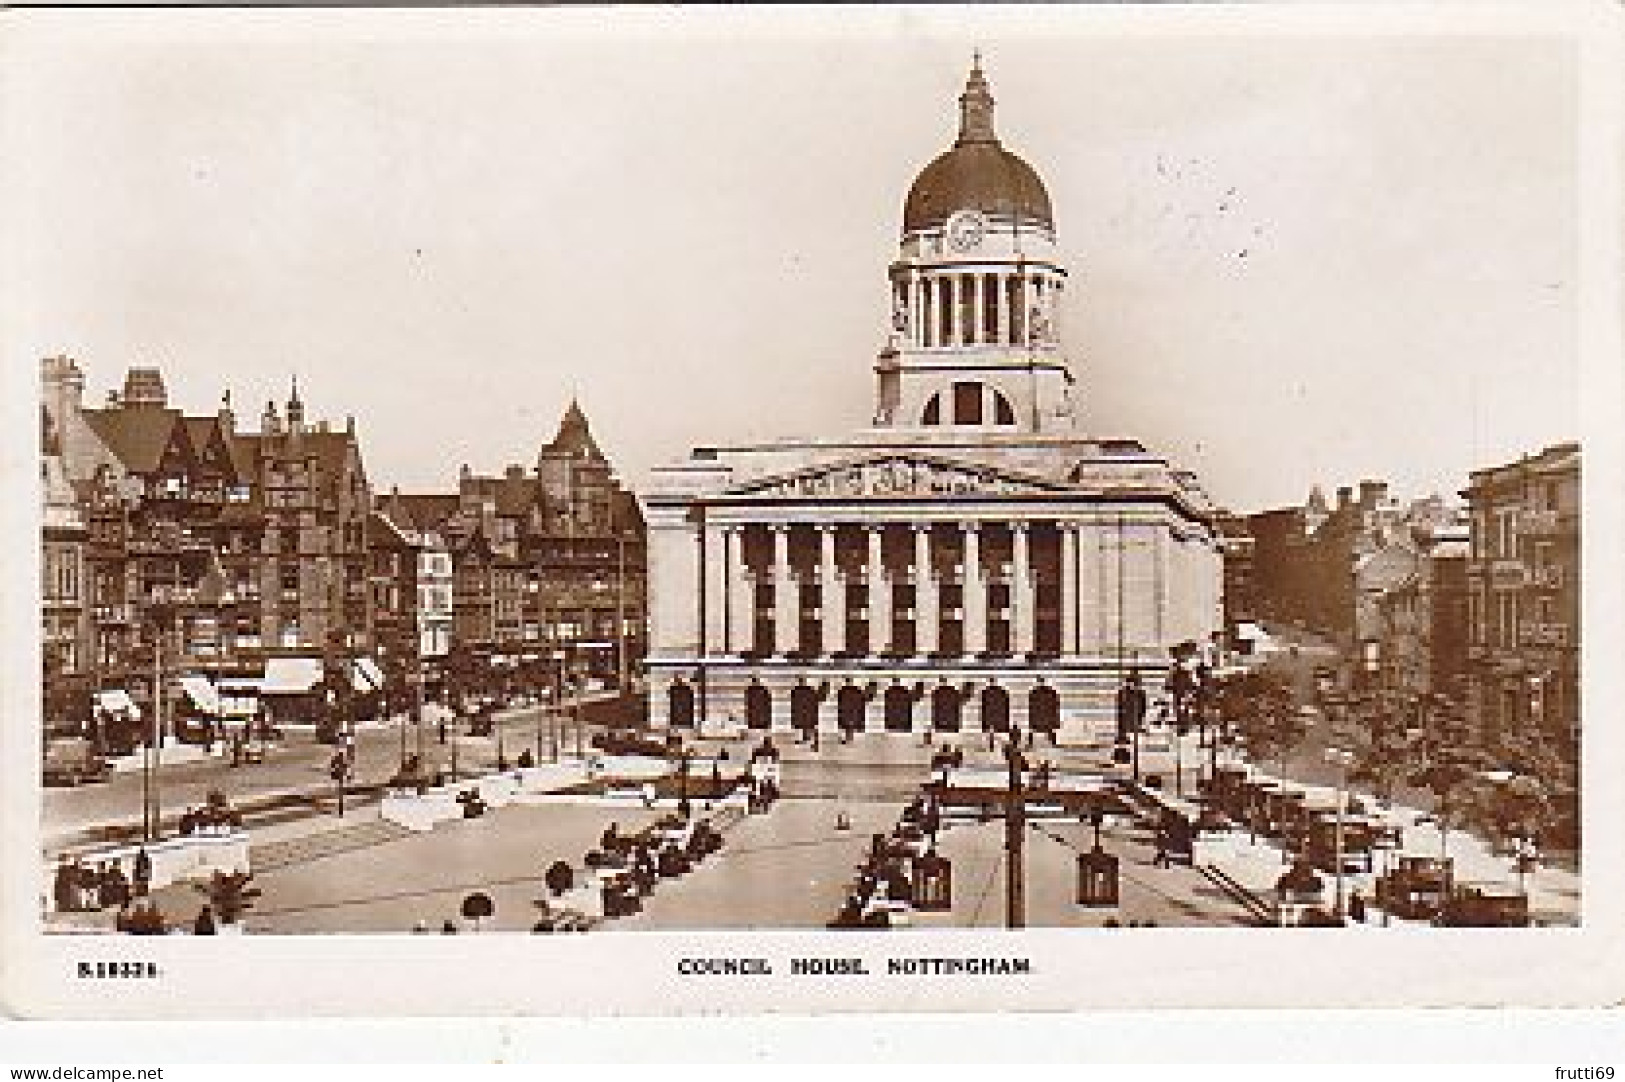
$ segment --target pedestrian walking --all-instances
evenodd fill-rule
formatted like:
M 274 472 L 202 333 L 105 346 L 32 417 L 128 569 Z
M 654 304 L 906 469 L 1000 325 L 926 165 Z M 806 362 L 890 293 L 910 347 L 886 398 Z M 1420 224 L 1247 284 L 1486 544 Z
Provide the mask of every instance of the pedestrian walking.
M 1348 909 L 1350 917 L 1357 923 L 1366 923 L 1366 903 L 1359 890 L 1354 890 L 1350 896 Z
M 1171 868 L 1171 861 L 1168 849 L 1168 831 L 1166 827 L 1160 827 L 1156 834 L 1156 851 L 1152 861 L 1152 867 Z
M 55 872 L 53 884 L 53 898 L 58 912 L 70 912 L 74 910 L 75 894 L 72 869 L 66 856 L 61 856 Z
M 212 935 L 217 934 L 216 926 L 211 905 L 204 903 L 200 909 L 194 922 L 193 931 L 194 935 Z
M 134 892 L 137 897 L 144 897 L 149 893 L 152 876 L 152 864 L 151 857 L 142 845 L 135 856 L 133 872 Z

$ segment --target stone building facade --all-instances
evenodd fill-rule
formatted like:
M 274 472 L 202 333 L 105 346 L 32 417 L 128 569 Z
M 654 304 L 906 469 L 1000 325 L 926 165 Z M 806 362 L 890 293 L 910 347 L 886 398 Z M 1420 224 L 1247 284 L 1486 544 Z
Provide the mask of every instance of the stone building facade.
M 631 682 L 645 652 L 644 522 L 636 498 L 620 484 L 578 404 L 571 402 L 553 439 L 540 450 L 533 471 L 514 464 L 496 476 L 477 475 L 465 465 L 459 473 L 457 494 L 391 494 L 379 500 L 380 513 L 419 538 L 433 536 L 449 560 L 453 611 L 448 664 L 467 670 L 475 657 L 522 676 L 528 671 L 533 682 L 567 680 L 617 686 Z
M 181 681 L 177 717 L 200 693 L 189 677 L 238 678 L 263 685 L 274 658 L 297 659 L 294 668 L 319 678 L 371 652 L 374 646 L 367 579 L 365 523 L 370 494 L 353 425 L 337 432 L 323 422 L 308 425 L 296 390 L 282 415 L 268 403 L 259 432 L 240 431 L 228 396 L 214 415 L 188 415 L 171 406 L 158 369 L 134 367 L 101 409 L 84 405 L 84 377 L 73 360 L 57 357 L 42 364 L 44 408 L 60 446 L 64 468 L 86 523 L 85 576 L 89 612 L 90 678 L 101 700 L 134 714 L 152 700 L 155 673 Z
M 41 426 L 41 584 L 42 656 L 43 676 L 48 693 L 44 706 L 46 726 L 73 729 L 72 719 L 87 712 L 93 672 L 91 627 L 86 578 L 88 532 L 85 518 L 67 473 L 55 424 L 42 409 Z
M 959 138 L 917 177 L 905 202 L 899 255 L 888 271 L 893 327 L 877 362 L 874 423 L 851 435 L 694 450 L 688 460 L 658 469 L 647 497 L 651 586 L 650 716 L 656 725 L 684 729 L 816 727 L 904 731 L 1033 726 L 1067 739 L 1108 714 L 1114 691 L 1129 669 L 1157 677 L 1179 643 L 1207 644 L 1220 626 L 1220 560 L 1211 504 L 1194 478 L 1134 441 L 1085 436 L 1077 430 L 1077 384 L 1058 331 L 1059 301 L 1067 286 L 1048 194 L 1032 167 L 1003 147 L 994 129 L 992 93 L 978 65 L 961 95 Z
M 1472 700 L 1481 724 L 1495 730 L 1533 729 L 1554 742 L 1571 762 L 1578 755 L 1579 723 L 1581 456 L 1577 442 L 1554 445 L 1511 463 L 1474 471 L 1463 494 L 1468 502 L 1471 526 L 1471 553 L 1466 569 L 1470 632 L 1468 650 Z

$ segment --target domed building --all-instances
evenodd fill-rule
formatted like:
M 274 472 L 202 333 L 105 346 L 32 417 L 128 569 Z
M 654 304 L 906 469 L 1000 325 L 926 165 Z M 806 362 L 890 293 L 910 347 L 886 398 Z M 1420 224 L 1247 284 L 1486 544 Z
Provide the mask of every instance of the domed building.
M 905 201 L 899 254 L 888 270 L 892 324 L 875 366 L 875 410 L 870 426 L 843 436 L 694 449 L 689 459 L 657 470 L 646 501 L 650 567 L 649 713 L 655 725 L 710 732 L 743 729 L 953 731 L 1030 727 L 1067 743 L 1091 741 L 1111 726 L 1114 692 L 1130 670 L 1157 683 L 1181 644 L 1208 642 L 1221 625 L 1221 565 L 1213 506 L 1195 479 L 1133 440 L 1085 435 L 1078 424 L 1076 376 L 1063 347 L 1058 318 L 1067 284 L 1049 195 L 1035 169 L 1002 145 L 994 124 L 994 99 L 978 58 L 961 96 L 958 137 L 915 178 Z

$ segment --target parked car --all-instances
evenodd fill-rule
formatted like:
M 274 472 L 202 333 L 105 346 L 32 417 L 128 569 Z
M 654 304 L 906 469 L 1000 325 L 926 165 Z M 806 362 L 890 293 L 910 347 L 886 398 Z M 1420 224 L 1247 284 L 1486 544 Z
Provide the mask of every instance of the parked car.
M 611 755 L 637 755 L 660 758 L 666 758 L 673 749 L 669 743 L 639 732 L 624 730 L 594 733 L 590 741 L 593 747 Z
M 65 737 L 48 740 L 44 752 L 42 775 L 45 784 L 73 786 L 85 781 L 102 781 L 111 773 L 111 766 L 107 759 L 96 752 L 90 741 L 80 737 Z

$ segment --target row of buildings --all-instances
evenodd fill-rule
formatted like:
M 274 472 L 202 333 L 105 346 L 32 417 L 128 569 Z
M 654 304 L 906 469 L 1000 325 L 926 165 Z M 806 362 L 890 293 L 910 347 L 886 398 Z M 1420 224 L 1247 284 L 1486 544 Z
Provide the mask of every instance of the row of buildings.
M 1316 489 L 1303 505 L 1225 519 L 1227 615 L 1232 622 L 1255 621 L 1296 625 L 1328 636 L 1354 660 L 1353 678 L 1365 687 L 1445 697 L 1464 707 L 1477 729 L 1490 734 L 1530 731 L 1543 735 L 1572 763 L 1577 752 L 1579 720 L 1580 448 L 1573 442 L 1552 446 L 1513 462 L 1473 471 L 1456 504 L 1436 496 L 1401 504 L 1377 481 L 1339 489 L 1333 505 Z
M 1070 280 L 1042 178 L 999 139 L 991 89 L 978 61 L 964 84 L 954 141 L 916 175 L 903 202 L 896 258 L 884 269 L 891 319 L 873 370 L 875 404 L 869 425 L 846 433 L 704 447 L 656 471 L 642 505 L 618 483 L 575 405 L 533 463 L 483 477 L 464 466 L 453 492 L 374 492 L 354 426 L 307 422 L 297 391 L 245 431 L 226 399 L 212 416 L 171 409 L 158 371 L 138 368 L 102 409 L 83 404 L 83 374 L 65 357 L 44 362 L 45 638 L 49 714 L 71 716 L 70 701 L 137 707 L 158 663 L 207 698 L 200 678 L 265 697 L 376 691 L 420 672 L 433 684 L 478 670 L 534 683 L 566 671 L 625 685 L 641 658 L 653 722 L 679 728 L 1001 729 L 1016 725 L 1058 734 L 1110 720 L 1116 690 L 1131 672 L 1155 682 L 1183 650 L 1218 647 L 1225 631 L 1250 622 L 1301 624 L 1340 643 L 1365 685 L 1471 701 L 1485 725 L 1577 730 L 1579 448 L 1569 444 L 1471 477 L 1465 509 L 1436 497 L 1403 504 L 1372 480 L 1286 508 L 1242 516 L 1221 512 L 1194 476 L 1133 439 L 1084 433 L 1085 391 L 1058 326 Z
M 213 414 L 190 415 L 172 406 L 159 370 L 132 367 L 122 387 L 96 408 L 84 401 L 84 374 L 72 359 L 57 356 L 42 362 L 42 605 L 46 724 L 115 737 L 141 724 L 157 684 L 174 697 L 174 717 L 201 725 L 264 714 L 278 721 L 313 720 L 337 697 L 373 710 L 421 680 L 429 693 L 482 669 L 508 671 L 514 678 L 623 680 L 643 647 L 643 531 L 636 503 L 618 482 L 574 403 L 530 470 L 513 465 L 500 477 L 481 477 L 464 467 L 454 493 L 377 495 L 369 481 L 353 419 L 339 427 L 308 419 L 296 385 L 282 409 L 268 402 L 255 430 L 239 422 L 228 394 Z

